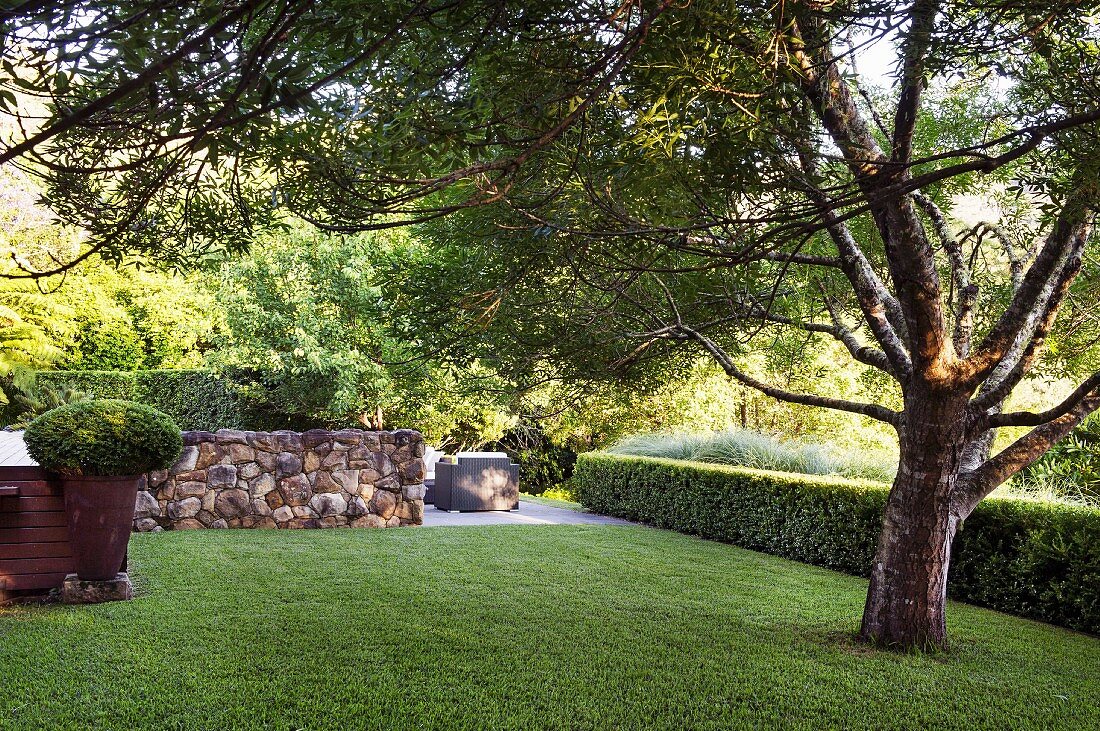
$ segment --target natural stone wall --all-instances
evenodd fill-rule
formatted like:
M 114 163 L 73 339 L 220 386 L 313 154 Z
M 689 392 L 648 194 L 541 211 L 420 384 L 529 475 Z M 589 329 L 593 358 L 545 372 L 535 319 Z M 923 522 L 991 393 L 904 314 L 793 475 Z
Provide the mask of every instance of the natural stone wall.
M 267 528 L 390 527 L 421 524 L 423 513 L 424 441 L 416 431 L 374 432 L 349 429 L 332 432 L 316 430 L 300 433 L 287 431 L 261 432 L 222 430 L 215 432 L 184 432 L 184 448 L 179 461 L 168 470 L 149 473 L 137 500 L 134 526 L 137 531 L 206 528 Z

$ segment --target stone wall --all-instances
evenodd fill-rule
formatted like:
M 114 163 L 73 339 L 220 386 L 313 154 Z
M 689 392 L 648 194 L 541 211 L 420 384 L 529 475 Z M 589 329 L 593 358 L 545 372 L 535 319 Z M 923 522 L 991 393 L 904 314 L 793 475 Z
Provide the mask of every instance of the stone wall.
M 390 527 L 420 524 L 423 516 L 424 441 L 416 431 L 374 432 L 349 429 L 340 431 L 262 432 L 223 430 L 216 432 L 184 432 L 184 448 L 179 461 L 168 470 L 149 473 L 136 505 L 135 531 L 205 528 L 265 528 Z

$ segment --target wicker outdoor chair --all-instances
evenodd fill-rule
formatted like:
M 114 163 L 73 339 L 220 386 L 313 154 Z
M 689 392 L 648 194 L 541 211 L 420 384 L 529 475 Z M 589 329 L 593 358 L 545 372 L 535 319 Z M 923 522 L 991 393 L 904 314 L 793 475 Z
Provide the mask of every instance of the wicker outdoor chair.
M 453 512 L 482 511 L 507 511 L 519 509 L 519 466 L 511 462 L 505 453 L 479 453 L 473 452 L 444 457 L 435 464 L 435 480 L 433 495 L 436 508 Z

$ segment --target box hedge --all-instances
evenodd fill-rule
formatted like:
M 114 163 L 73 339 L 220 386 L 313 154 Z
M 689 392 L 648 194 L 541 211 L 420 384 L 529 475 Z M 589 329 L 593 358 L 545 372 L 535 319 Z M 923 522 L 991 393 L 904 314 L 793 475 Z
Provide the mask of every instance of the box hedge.
M 24 437 L 29 455 L 45 469 L 67 476 L 129 476 L 169 467 L 178 459 L 183 446 L 180 430 L 168 415 L 147 405 L 125 400 L 111 399 L 90 399 L 55 408 L 38 417 L 27 427 Z
M 72 370 L 68 371 L 41 371 L 36 374 L 36 384 L 50 388 L 69 387 L 86 393 L 93 398 L 130 400 L 151 406 L 169 415 L 183 430 L 215 430 L 221 428 L 240 428 L 242 424 L 241 409 L 232 383 L 212 372 L 203 370 L 163 370 L 117 371 Z
M 580 455 L 573 479 L 579 501 L 593 511 L 729 543 L 860 576 L 869 575 L 888 487 L 878 483 L 650 458 L 591 453 Z M 986 498 L 962 526 L 953 546 L 948 592 L 952 598 L 1088 632 L 1100 633 L 1100 509 L 1005 498 Z

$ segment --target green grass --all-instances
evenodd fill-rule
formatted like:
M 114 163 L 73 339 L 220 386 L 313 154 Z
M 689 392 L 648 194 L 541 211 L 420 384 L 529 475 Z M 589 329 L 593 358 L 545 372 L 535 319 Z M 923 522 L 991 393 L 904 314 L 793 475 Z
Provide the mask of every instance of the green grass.
M 569 500 L 547 497 L 544 495 L 533 495 L 526 493 L 520 493 L 520 498 L 521 502 L 527 502 L 581 512 L 588 512 L 586 508 L 578 502 Z
M 561 526 L 314 531 L 202 531 L 134 536 L 130 567 L 140 586 L 133 602 L 74 608 L 60 606 L 0 608 L 0 729 L 293 729 L 490 728 L 494 729 L 789 728 L 1083 729 L 1100 727 L 1100 639 L 953 603 L 949 612 L 953 649 L 940 655 L 902 655 L 868 649 L 851 641 L 866 585 L 862 580 L 721 544 L 648 528 Z

